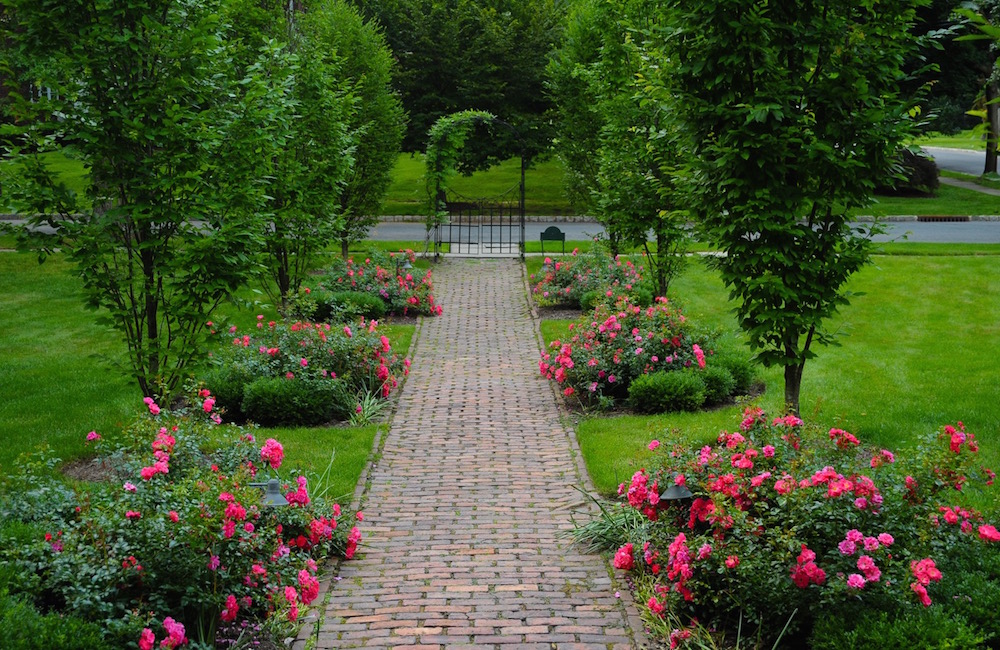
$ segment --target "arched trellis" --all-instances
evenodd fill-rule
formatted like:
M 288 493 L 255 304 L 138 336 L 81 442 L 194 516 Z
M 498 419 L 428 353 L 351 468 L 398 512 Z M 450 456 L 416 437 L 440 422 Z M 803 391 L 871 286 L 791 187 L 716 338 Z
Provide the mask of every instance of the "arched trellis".
M 426 155 L 426 170 L 425 181 L 428 197 L 427 241 L 428 247 L 433 230 L 435 257 L 439 257 L 442 244 L 448 243 L 451 252 L 482 256 L 516 252 L 524 258 L 525 222 L 525 172 L 528 163 L 523 140 L 516 128 L 487 111 L 464 111 L 439 118 L 430 130 Z M 446 181 L 448 177 L 454 174 L 458 156 L 472 128 L 480 123 L 506 128 L 513 134 L 521 149 L 520 179 L 516 191 L 516 202 L 509 199 L 513 189 L 497 197 L 471 199 L 448 193 Z

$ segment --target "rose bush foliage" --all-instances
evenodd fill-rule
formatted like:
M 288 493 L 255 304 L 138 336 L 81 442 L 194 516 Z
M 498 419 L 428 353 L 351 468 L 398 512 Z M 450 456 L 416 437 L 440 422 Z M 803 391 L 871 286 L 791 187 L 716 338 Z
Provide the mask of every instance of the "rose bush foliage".
M 546 256 L 541 276 L 533 275 L 531 279 L 535 282 L 532 288 L 532 294 L 536 302 L 542 305 L 565 304 L 580 307 L 582 298 L 588 293 L 599 292 L 609 297 L 638 290 L 642 282 L 642 269 L 627 258 L 607 255 L 602 246 L 598 245 L 588 252 L 580 253 L 576 248 L 569 257 L 564 257 L 556 261 Z
M 415 253 L 411 250 L 389 253 L 373 250 L 360 260 L 350 257 L 345 260 L 338 258 L 323 272 L 317 285 L 310 289 L 310 300 L 318 304 L 328 299 L 330 293 L 349 291 L 363 292 L 381 298 L 385 303 L 390 314 L 404 316 L 420 315 L 433 316 L 442 314 L 442 306 L 435 301 L 434 293 L 431 269 L 420 275 L 415 268 L 405 270 L 404 265 L 415 262 Z
M 221 348 L 215 356 L 217 367 L 204 381 L 217 398 L 227 420 L 241 422 L 256 411 L 264 411 L 282 419 L 259 424 L 320 424 L 333 419 L 347 419 L 366 395 L 374 395 L 381 399 L 388 398 L 399 382 L 409 372 L 410 361 L 395 354 L 388 338 L 380 331 L 378 322 L 361 320 L 354 324 L 335 325 L 305 322 L 265 322 L 263 316 L 258 316 L 257 330 L 242 334 L 234 327 L 221 337 Z M 251 399 L 263 400 L 262 394 L 274 393 L 274 380 L 304 384 L 304 397 L 290 396 L 289 404 L 280 409 L 272 408 L 255 409 L 246 402 Z M 311 408 L 310 394 L 330 408 Z M 334 385 L 337 390 L 325 390 Z M 274 398 L 285 398 L 284 393 Z
M 805 638 L 818 621 L 838 620 L 836 627 L 849 630 L 873 610 L 895 617 L 916 617 L 925 607 L 967 608 L 953 616 L 983 626 L 982 639 L 1000 632 L 990 612 L 1000 605 L 996 590 L 971 586 L 984 569 L 996 573 L 1000 532 L 962 499 L 970 483 L 983 488 L 993 484 L 994 473 L 978 464 L 978 440 L 958 422 L 923 438 L 918 448 L 900 458 L 890 450 L 864 447 L 855 435 L 837 428 L 824 432 L 805 426 L 796 416 L 768 419 L 760 409 L 748 408 L 737 431 L 721 433 L 715 444 L 696 449 L 650 443 L 656 454 L 654 469 L 639 471 L 619 488 L 623 508 L 641 513 L 641 525 L 621 525 L 622 519 L 606 515 L 604 539 L 613 538 L 614 566 L 634 574 L 647 619 L 667 635 L 673 648 L 709 629 L 734 629 L 739 620 L 758 623 L 770 644 L 788 623 L 797 638 Z M 691 491 L 688 498 L 662 499 L 670 485 Z
M 602 303 L 571 326 L 572 337 L 567 341 L 553 341 L 539 363 L 540 372 L 561 386 L 565 395 L 575 395 L 587 404 L 624 398 L 632 381 L 640 375 L 660 371 L 680 370 L 688 368 L 705 369 L 710 351 L 707 337 L 698 337 L 693 334 L 683 314 L 664 298 L 657 298 L 655 304 L 647 307 L 638 306 L 627 294 L 618 296 L 613 305 Z
M 329 557 L 352 557 L 361 536 L 337 504 L 311 497 L 306 477 L 281 470 L 283 451 L 277 440 L 258 441 L 252 429 L 214 423 L 214 398 L 204 391 L 190 411 L 167 412 L 147 397 L 148 414 L 113 439 L 91 432 L 87 441 L 101 452 L 98 461 L 109 480 L 72 489 L 37 464 L 27 463 L 25 472 L 6 479 L 4 505 L 0 507 L 1 532 L 27 526 L 36 532 L 31 543 L 3 544 L 0 566 L 13 570 L 12 591 L 30 596 L 38 607 L 100 623 L 113 646 L 177 648 L 189 642 L 202 648 L 215 644 L 218 625 L 261 624 L 283 633 L 318 595 L 317 563 Z M 271 509 L 261 504 L 263 490 L 252 483 L 279 477 L 290 506 Z

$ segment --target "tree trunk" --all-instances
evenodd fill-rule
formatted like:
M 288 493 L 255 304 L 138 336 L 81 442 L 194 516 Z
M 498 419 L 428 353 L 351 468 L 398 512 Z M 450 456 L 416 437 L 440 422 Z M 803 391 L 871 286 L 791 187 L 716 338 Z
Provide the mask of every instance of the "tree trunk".
M 998 154 L 997 149 L 1000 131 L 1000 103 L 997 103 L 1000 98 L 1000 89 L 997 84 L 990 82 L 986 87 L 987 139 L 986 156 L 984 174 L 997 173 Z
M 347 261 L 349 254 L 349 243 L 348 239 L 344 238 L 345 239 L 341 239 L 341 251 L 343 259 Z
M 787 412 L 799 416 L 800 414 L 800 393 L 802 373 L 805 364 L 800 364 L 784 366 L 784 373 L 785 385 L 784 389 L 785 395 L 785 407 Z
M 667 260 L 670 253 L 668 239 L 661 230 L 656 231 L 657 251 L 656 277 L 657 289 L 657 296 L 666 296 L 667 290 Z

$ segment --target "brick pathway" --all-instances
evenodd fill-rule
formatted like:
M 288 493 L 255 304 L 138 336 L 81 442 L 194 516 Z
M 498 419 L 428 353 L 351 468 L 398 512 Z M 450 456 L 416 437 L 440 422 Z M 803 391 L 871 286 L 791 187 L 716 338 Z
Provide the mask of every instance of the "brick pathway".
M 539 375 L 536 330 L 528 309 L 520 266 L 515 260 L 462 260 L 450 260 L 434 269 L 435 292 L 445 311 L 441 317 L 423 319 L 415 349 L 416 358 L 364 502 L 364 541 L 359 557 L 342 565 L 339 580 L 329 582 L 327 603 L 317 622 L 304 628 L 295 647 L 314 639 L 316 650 L 353 647 L 486 648 L 509 650 L 517 648 L 619 650 L 634 647 L 624 592 L 618 600 L 605 562 L 597 556 L 582 554 L 559 535 L 572 527 L 571 512 L 588 508 L 581 494 L 571 486 L 582 483 L 570 436 L 562 424 L 553 391 Z

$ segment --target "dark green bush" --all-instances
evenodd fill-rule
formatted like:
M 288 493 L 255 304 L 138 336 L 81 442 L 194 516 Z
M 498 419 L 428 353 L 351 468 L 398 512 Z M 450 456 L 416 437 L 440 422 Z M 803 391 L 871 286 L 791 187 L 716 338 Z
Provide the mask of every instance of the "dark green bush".
M 701 374 L 701 378 L 705 386 L 705 404 L 712 405 L 722 404 L 732 396 L 736 383 L 734 378 L 730 371 L 724 367 L 710 363 Z
M 713 358 L 713 366 L 724 368 L 735 381 L 730 395 L 745 395 L 749 393 L 757 379 L 756 364 L 745 357 L 732 353 L 722 353 Z
M 642 307 L 648 307 L 653 304 L 654 295 L 652 291 L 642 287 L 635 287 L 630 292 L 633 297 L 633 302 Z
M 235 365 L 215 369 L 205 379 L 205 386 L 216 400 L 216 408 L 222 411 L 224 419 L 229 422 L 242 423 L 247 419 L 242 407 L 243 396 L 246 385 L 253 380 L 253 376 L 247 368 Z
M 341 320 L 352 321 L 360 317 L 377 320 L 383 318 L 387 311 L 387 306 L 385 301 L 377 295 L 373 294 L 355 291 L 342 291 L 328 294 L 328 305 L 324 310 L 330 314 L 336 313 L 341 315 Z M 317 320 L 319 320 L 318 314 L 321 310 L 317 308 Z
M 277 426 L 282 425 L 305 426 L 317 425 L 348 417 L 354 404 L 354 398 L 349 393 L 343 381 L 336 379 L 321 380 L 273 378 L 261 378 L 245 385 L 242 408 L 248 418 L 262 426 Z
M 835 616 L 823 617 L 816 621 L 809 647 L 813 650 L 841 650 L 845 648 L 892 650 L 911 650 L 917 648 L 922 650 L 969 649 L 986 647 L 984 635 L 969 625 L 966 620 L 938 604 L 927 608 L 916 606 L 895 616 L 885 612 L 869 611 L 852 621 L 846 621 Z
M 111 650 L 111 645 L 103 639 L 101 626 L 74 617 L 55 614 L 41 615 L 32 605 L 9 595 L 4 591 L 0 591 L 0 647 L 22 650 Z
M 706 395 L 705 385 L 698 373 L 691 371 L 663 371 L 639 376 L 634 379 L 629 388 L 629 399 L 631 404 L 637 411 L 647 413 L 658 413 L 676 411 L 693 411 L 698 409 L 705 403 Z
M 885 194 L 916 195 L 933 195 L 939 187 L 939 170 L 934 160 L 922 152 L 916 152 L 907 148 L 898 151 L 894 165 L 894 177 L 884 180 L 882 186 L 878 187 L 877 192 Z

